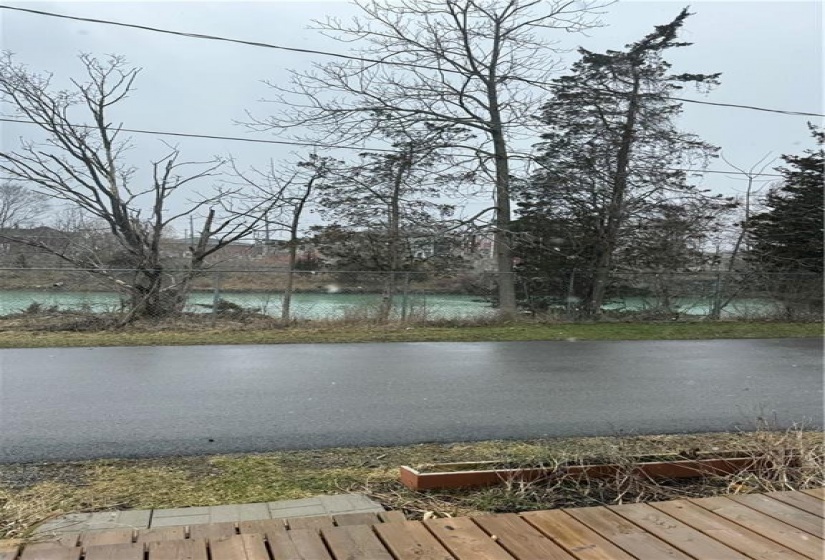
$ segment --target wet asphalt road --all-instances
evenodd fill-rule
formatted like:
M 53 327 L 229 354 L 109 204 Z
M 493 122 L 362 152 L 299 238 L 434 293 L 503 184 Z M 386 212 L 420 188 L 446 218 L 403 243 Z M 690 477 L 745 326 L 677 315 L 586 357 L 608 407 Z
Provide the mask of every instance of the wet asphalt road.
M 811 339 L 705 341 L 433 343 L 46 349 L 0 350 L 0 462 L 260 451 L 295 448 L 536 437 L 715 431 L 751 427 L 756 417 L 776 417 L 782 425 L 803 421 L 823 425 L 822 340 Z

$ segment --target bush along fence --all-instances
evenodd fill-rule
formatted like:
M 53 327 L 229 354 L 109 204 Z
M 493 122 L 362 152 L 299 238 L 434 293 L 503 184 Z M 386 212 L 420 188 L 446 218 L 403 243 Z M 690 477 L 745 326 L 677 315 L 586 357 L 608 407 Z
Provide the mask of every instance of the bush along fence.
M 201 272 L 185 289 L 182 306 L 168 306 L 160 316 L 138 318 L 134 314 L 136 289 L 132 284 L 134 270 L 110 270 L 104 275 L 83 270 L 64 268 L 0 268 L 0 314 L 4 319 L 66 314 L 100 315 L 121 320 L 185 317 L 206 323 L 227 317 L 236 320 L 265 319 L 280 322 L 309 321 L 484 321 L 496 318 L 496 273 L 476 272 L 441 275 L 434 273 L 398 272 L 246 270 L 213 269 Z M 596 318 L 649 320 L 745 319 L 815 320 L 821 318 L 823 300 L 820 274 L 713 272 L 641 272 L 612 274 L 606 298 Z M 585 273 L 572 270 L 549 276 L 516 276 L 519 310 L 521 315 L 563 320 L 594 319 L 586 304 L 589 279 Z M 170 276 L 169 286 L 180 300 L 182 288 L 174 284 L 174 271 L 163 271 Z

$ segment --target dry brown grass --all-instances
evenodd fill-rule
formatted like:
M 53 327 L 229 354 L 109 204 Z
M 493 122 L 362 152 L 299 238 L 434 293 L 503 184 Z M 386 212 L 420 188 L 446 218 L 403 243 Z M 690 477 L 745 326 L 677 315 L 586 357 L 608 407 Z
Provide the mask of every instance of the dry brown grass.
M 31 316 L 24 314 L 0 318 L 0 348 L 45 347 L 240 344 L 393 342 L 465 342 L 490 341 L 571 340 L 674 340 L 739 338 L 821 337 L 822 323 L 740 322 L 646 323 L 574 323 L 542 322 L 534 320 L 506 321 L 496 320 L 381 323 L 362 317 L 336 321 L 308 321 L 286 325 L 275 318 L 262 316 L 220 317 L 214 324 L 208 315 L 183 315 L 175 319 L 139 322 L 120 329 L 113 329 L 118 319 L 100 314 L 60 313 Z
M 754 432 L 732 439 L 725 438 L 708 440 L 703 437 L 666 436 L 665 440 L 646 440 L 642 438 L 620 438 L 597 454 L 566 453 L 531 457 L 523 464 L 542 465 L 552 472 L 553 466 L 563 462 L 586 463 L 594 460 L 620 465 L 616 475 L 609 478 L 590 478 L 578 476 L 555 476 L 539 481 L 503 480 L 500 486 L 477 490 L 461 490 L 417 492 L 393 485 L 368 487 L 373 497 L 404 511 L 409 517 L 432 516 L 442 517 L 564 508 L 653 502 L 676 499 L 759 492 L 798 490 L 825 486 L 825 448 L 822 433 L 794 429 L 783 431 L 772 430 L 764 424 Z M 755 470 L 723 476 L 708 476 L 689 479 L 657 480 L 638 474 L 634 457 L 641 454 L 692 453 L 699 451 L 733 449 L 741 456 L 763 459 Z
M 35 524 L 64 513 L 118 509 L 193 506 L 280 500 L 345 491 L 367 492 L 387 507 L 403 511 L 409 518 L 420 518 L 426 514 L 442 516 L 655 500 L 736 492 L 812 487 L 823 484 L 822 433 L 797 430 L 779 432 L 762 429 L 756 432 L 622 437 L 566 438 L 532 441 L 507 441 L 294 451 L 260 454 L 150 459 L 0 465 L 0 538 L 24 537 Z M 663 454 L 695 449 L 743 449 L 753 453 L 772 453 L 784 458 L 783 449 L 792 448 L 801 451 L 800 464 L 782 464 L 753 476 L 741 475 L 712 480 L 657 484 L 627 476 L 605 481 L 583 481 L 561 480 L 543 484 L 523 484 L 512 481 L 499 488 L 442 492 L 413 492 L 398 483 L 398 466 L 425 463 L 482 460 L 499 460 L 520 464 L 545 464 L 594 457 L 626 462 L 628 456 Z

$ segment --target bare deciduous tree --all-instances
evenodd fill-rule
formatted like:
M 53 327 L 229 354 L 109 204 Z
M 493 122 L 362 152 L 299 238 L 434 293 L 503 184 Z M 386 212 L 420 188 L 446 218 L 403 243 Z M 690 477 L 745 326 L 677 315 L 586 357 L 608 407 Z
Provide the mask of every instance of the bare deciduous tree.
M 594 25 L 590 17 L 594 3 L 559 0 L 374 0 L 357 3 L 363 16 L 346 23 L 333 19 L 318 23 L 320 31 L 345 43 L 354 43 L 356 55 L 376 62 L 355 59 L 315 66 L 310 72 L 293 72 L 290 85 L 269 84 L 277 91 L 276 99 L 287 107 L 282 114 L 256 122 L 262 128 L 281 130 L 305 126 L 329 140 L 367 140 L 379 129 L 407 130 L 422 122 L 466 128 L 478 133 L 474 141 L 453 148 L 467 150 L 468 160 L 480 165 L 490 178 L 495 206 L 494 227 L 500 310 L 507 314 L 515 312 L 512 253 L 509 239 L 513 142 L 532 120 L 542 96 L 542 89 L 559 64 L 556 47 L 548 35 L 556 31 L 577 32 Z
M 63 252 L 41 243 L 36 246 L 76 266 L 110 279 L 129 296 L 130 311 L 126 320 L 138 317 L 160 317 L 182 310 L 193 279 L 205 266 L 207 258 L 228 244 L 248 236 L 261 221 L 275 200 L 258 200 L 253 205 L 241 198 L 239 190 L 216 186 L 214 194 L 190 203 L 175 196 L 191 184 L 218 175 L 224 162 L 220 159 L 204 162 L 182 162 L 177 148 L 169 146 L 165 155 L 152 163 L 149 180 L 135 180 L 137 169 L 124 161 L 129 141 L 122 137 L 120 125 L 112 124 L 109 114 L 112 107 L 127 98 L 140 71 L 129 66 L 122 58 L 114 56 L 101 60 L 88 55 L 79 56 L 86 70 L 85 81 L 71 80 L 72 89 L 59 89 L 53 86 L 51 74 L 38 74 L 15 62 L 9 52 L 0 58 L 0 97 L 23 119 L 36 123 L 44 141 L 23 141 L 18 151 L 0 151 L 0 170 L 10 179 L 30 185 L 40 193 L 79 209 L 90 219 L 102 222 L 124 252 L 128 266 L 134 271 L 131 277 L 114 274 L 109 266 L 85 252 Z M 165 261 L 162 243 L 165 234 L 175 221 L 196 214 L 202 226 L 183 264 Z M 90 125 L 75 124 L 76 119 L 90 119 Z M 39 243 L 28 239 L 11 239 L 23 243 Z
M 252 191 L 253 195 L 265 199 L 275 199 L 280 201 L 278 207 L 266 217 L 267 242 L 271 231 L 287 232 L 288 259 L 286 283 L 281 303 L 281 321 L 288 322 L 291 318 L 291 307 L 294 288 L 294 281 L 302 223 L 305 212 L 312 202 L 313 196 L 319 185 L 328 175 L 331 165 L 336 161 L 331 158 L 311 154 L 291 168 L 277 168 L 272 161 L 266 170 L 253 169 L 249 172 L 243 172 L 233 165 L 236 174 Z
M 0 183 L 0 229 L 29 227 L 49 209 L 49 198 L 19 184 L 8 182 Z

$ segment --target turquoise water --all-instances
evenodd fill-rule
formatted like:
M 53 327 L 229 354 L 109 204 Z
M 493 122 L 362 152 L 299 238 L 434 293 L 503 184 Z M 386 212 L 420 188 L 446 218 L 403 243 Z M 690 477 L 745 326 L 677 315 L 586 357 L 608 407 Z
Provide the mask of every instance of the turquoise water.
M 56 307 L 62 310 L 81 309 L 97 312 L 120 310 L 121 302 L 118 294 L 109 292 L 87 292 L 16 290 L 0 292 L 0 316 L 20 312 L 36 302 L 45 307 Z M 355 318 L 376 311 L 381 301 L 381 296 L 370 294 L 300 294 L 293 294 L 291 309 L 293 317 L 301 319 L 340 319 L 350 317 Z M 447 318 L 476 318 L 493 315 L 495 310 L 477 296 L 453 295 L 416 295 L 408 296 L 406 312 L 412 317 L 432 319 Z M 281 293 L 233 293 L 222 293 L 223 299 L 238 305 L 274 316 L 281 315 Z M 187 311 L 209 313 L 213 302 L 213 293 L 193 293 L 189 299 Z M 399 295 L 396 299 L 395 313 L 400 316 L 403 299 Z
M 56 307 L 62 310 L 83 309 L 96 312 L 115 311 L 121 307 L 119 295 L 111 292 L 84 292 L 15 290 L 0 292 L 0 316 L 21 312 L 35 302 L 45 307 Z M 292 316 L 301 319 L 335 319 L 364 317 L 378 308 L 381 300 L 380 295 L 368 294 L 348 294 L 301 293 L 293 295 Z M 410 317 L 418 319 L 467 318 L 482 318 L 494 315 L 495 310 L 479 296 L 461 295 L 425 295 L 415 294 L 407 298 L 406 312 Z M 223 299 L 241 306 L 274 316 L 279 316 L 281 311 L 281 293 L 234 293 L 228 292 L 222 294 Z M 742 299 L 733 302 L 724 310 L 723 317 L 755 317 L 775 313 L 779 308 L 777 303 L 763 299 Z M 682 316 L 703 316 L 708 314 L 711 302 L 705 298 L 675 298 L 674 303 Z M 653 302 L 640 298 L 628 298 L 605 305 L 605 309 L 635 311 L 654 308 Z M 213 298 L 212 293 L 195 293 L 190 296 L 187 311 L 209 313 Z M 402 297 L 398 296 L 395 303 L 395 316 L 401 316 Z

